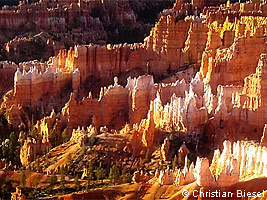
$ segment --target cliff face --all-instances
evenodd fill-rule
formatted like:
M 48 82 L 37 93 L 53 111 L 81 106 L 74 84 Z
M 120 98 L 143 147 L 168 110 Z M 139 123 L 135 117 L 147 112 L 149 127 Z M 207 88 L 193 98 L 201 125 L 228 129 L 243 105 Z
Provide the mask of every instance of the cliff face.
M 256 73 L 249 76 L 244 80 L 244 87 L 236 86 L 218 86 L 217 91 L 217 95 L 212 95 L 211 86 L 202 82 L 200 75 L 198 72 L 190 84 L 185 87 L 185 95 L 179 96 L 179 93 L 173 93 L 173 95 L 169 95 L 171 98 L 170 102 L 164 105 L 162 102 L 160 93 L 158 93 L 156 98 L 151 103 L 150 112 L 153 112 L 153 116 L 156 128 L 169 132 L 176 131 L 180 131 L 184 132 L 187 131 L 191 132 L 201 125 L 206 124 L 209 120 L 209 116 L 214 116 L 213 121 L 217 127 L 222 127 L 221 123 L 225 121 L 231 121 L 230 119 L 252 125 L 259 131 L 262 130 L 266 120 L 265 112 L 266 106 L 265 102 L 266 100 L 262 98 L 265 93 L 265 53 L 259 61 Z M 249 112 L 249 116 L 245 117 L 247 112 Z
M 257 139 L 266 122 L 266 79 L 265 75 L 266 61 L 266 18 L 264 14 L 264 4 L 253 3 L 224 5 L 220 7 L 206 8 L 200 17 L 194 16 L 184 18 L 183 15 L 190 11 L 190 4 L 178 0 L 173 9 L 162 15 L 157 23 L 143 43 L 111 45 L 79 45 L 67 50 L 62 49 L 46 63 L 34 62 L 20 63 L 15 74 L 14 83 L 14 90 L 5 95 L 1 108 L 8 111 L 8 120 L 10 124 L 24 128 L 31 126 L 27 111 L 27 107 L 44 116 L 54 108 L 58 114 L 53 113 L 37 122 L 36 128 L 42 137 L 43 142 L 26 141 L 21 154 L 22 163 L 27 164 L 32 160 L 32 149 L 36 148 L 40 154 L 45 151 L 39 151 L 41 145 L 46 145 L 49 141 L 48 133 L 54 126 L 60 133 L 65 127 L 69 137 L 72 132 L 72 140 L 76 140 L 85 134 L 77 127 L 84 127 L 91 126 L 90 131 L 98 134 L 102 130 L 121 130 L 125 124 L 129 123 L 129 128 L 124 132 L 130 132 L 132 137 L 130 142 L 136 155 L 141 149 L 154 148 L 161 140 L 156 133 L 178 133 L 185 136 L 185 140 L 192 137 L 198 141 L 201 130 L 205 130 L 210 139 L 218 143 L 227 136 L 232 140 L 243 139 L 247 137 Z M 175 172 L 167 171 L 158 175 L 159 182 L 163 184 L 186 184 L 195 180 L 201 186 L 227 187 L 239 181 L 239 177 L 244 175 L 235 168 L 241 164 L 234 159 L 228 157 L 228 144 L 224 153 L 216 152 L 209 171 L 209 163 L 208 159 L 198 159 L 196 167 L 192 166 L 184 171 Z M 118 78 L 114 79 L 114 84 L 107 87 L 102 87 L 98 96 L 89 92 L 88 96 L 84 97 L 84 93 L 88 94 L 88 90 L 94 90 L 96 86 L 88 86 L 88 82 L 96 80 L 105 84 L 116 76 L 136 76 L 136 71 L 145 74 L 136 78 L 128 78 L 126 87 L 120 85 Z M 196 1 L 191 4 L 198 8 L 209 5 L 208 1 Z M 162 151 L 167 161 L 168 145 L 166 141 Z M 73 3 L 72 9 L 79 11 L 83 8 Z M 170 75 L 174 75 L 163 83 L 158 81 Z M 123 20 L 126 16 L 117 10 Z M 217 164 L 218 162 L 228 163 L 224 166 Z M 198 175 L 193 177 L 194 169 Z M 228 170 L 234 167 L 234 171 Z M 235 14 L 240 11 L 241 15 Z
M 128 106 L 128 99 L 129 93 L 127 89 L 121 86 L 120 87 L 116 81 L 113 86 L 108 86 L 110 87 L 102 89 L 100 95 L 98 99 L 93 99 L 89 93 L 89 97 L 85 98 L 81 101 L 77 101 L 74 99 L 74 95 L 71 95 L 70 99 L 68 103 L 69 115 L 69 126 L 68 126 L 71 130 L 80 126 L 85 126 L 91 124 L 98 128 L 101 126 L 109 125 L 112 128 L 120 128 L 126 123 L 128 112 L 127 114 Z M 120 119 L 120 125 L 115 123 Z M 114 106 L 114 101 L 116 103 Z
M 232 84 L 237 85 L 241 85 L 244 77 L 254 72 L 253 69 L 257 63 L 261 53 L 266 52 L 266 45 L 265 43 L 266 37 L 264 33 L 265 27 L 265 17 L 259 17 L 255 18 L 251 16 L 243 16 L 239 19 L 235 18 L 237 20 L 232 23 L 229 20 L 228 15 L 220 26 L 218 23 L 212 23 L 210 27 L 210 36 L 207 43 L 205 51 L 203 52 L 201 69 L 203 77 L 211 84 L 213 92 L 214 93 L 216 88 L 219 84 L 224 85 L 228 85 Z M 227 35 L 232 35 L 229 40 Z M 211 35 L 216 35 L 217 39 L 213 37 Z M 220 47 L 220 49 L 216 48 Z
M 7 62 L 8 61 L 4 61 L 0 62 L 0 96 L 1 96 L 11 89 L 14 84 L 14 79 L 13 79 L 17 66 L 15 63 Z
M 65 67 L 72 66 L 76 69 L 78 67 L 81 73 L 81 79 L 84 83 L 88 77 L 92 76 L 103 79 L 107 78 L 111 78 L 115 75 L 119 75 L 121 73 L 128 73 L 134 70 L 138 69 L 144 73 L 153 73 L 157 78 L 172 71 L 178 70 L 183 66 L 182 55 L 182 49 L 184 46 L 188 33 L 190 22 L 187 22 L 180 20 L 176 22 L 176 17 L 168 16 L 162 16 L 157 24 L 155 28 L 153 28 L 149 36 L 145 39 L 144 43 L 138 43 L 131 45 L 116 45 L 98 46 L 94 45 L 84 46 L 77 46 L 74 51 L 74 53 L 69 52 L 64 54 L 60 53 L 58 57 L 58 62 L 60 67 Z M 71 62 L 65 62 L 66 59 Z
M 14 97 L 17 103 L 24 105 L 29 105 L 33 107 L 37 104 L 43 103 L 44 102 L 53 101 L 52 96 L 55 94 L 59 94 L 61 90 L 67 86 L 71 81 L 71 74 L 66 74 L 59 72 L 54 73 L 50 67 L 46 68 L 44 73 L 40 73 L 35 65 L 33 69 L 32 67 L 27 73 L 24 67 L 23 72 L 21 72 L 19 68 L 15 74 L 14 83 Z M 43 105 L 40 105 L 41 110 L 43 110 Z
M 0 45 L 5 47 L 6 53 L 6 57 L 10 60 L 17 62 L 26 61 L 36 59 L 47 59 L 51 56 L 56 55 L 60 49 L 80 44 L 81 45 L 93 43 L 95 44 L 118 43 L 122 43 L 126 42 L 131 43 L 135 41 L 142 41 L 151 27 L 150 20 L 152 23 L 160 11 L 171 6 L 174 0 L 158 1 L 151 6 L 149 0 L 141 1 L 123 1 L 125 0 L 113 1 L 108 0 L 100 1 L 89 1 L 85 2 L 80 0 L 72 0 L 63 2 L 57 0 L 32 2 L 27 1 L 21 1 L 18 6 L 4 6 L 0 12 L 0 25 L 1 29 L 0 38 Z M 149 16 L 144 10 L 151 13 Z

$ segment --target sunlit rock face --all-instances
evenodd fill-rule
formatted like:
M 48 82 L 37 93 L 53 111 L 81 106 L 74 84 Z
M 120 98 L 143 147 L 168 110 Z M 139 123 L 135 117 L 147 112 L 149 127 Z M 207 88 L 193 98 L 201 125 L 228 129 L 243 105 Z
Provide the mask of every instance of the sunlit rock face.
M 178 185 L 182 185 L 191 183 L 195 181 L 198 185 L 202 187 L 213 188 L 226 188 L 231 186 L 243 180 L 244 179 L 248 180 L 249 178 L 262 177 L 267 177 L 266 169 L 267 164 L 263 158 L 267 152 L 267 148 L 255 143 L 244 141 L 238 141 L 233 143 L 233 144 L 229 141 L 224 141 L 223 146 L 223 150 L 221 154 L 219 149 L 214 151 L 212 162 L 210 163 L 207 158 L 202 158 L 198 157 L 195 166 L 192 162 L 188 170 L 187 160 L 187 156 L 185 161 L 185 165 L 182 171 L 177 169 L 173 170 L 168 169 L 164 171 L 157 172 L 154 177 L 151 181 L 157 182 L 163 185 L 169 185 L 173 184 Z
M 205 158 L 198 158 L 196 162 L 196 177 L 197 183 L 199 186 L 210 187 L 229 187 L 234 184 L 238 182 L 239 182 L 239 175 L 238 162 L 236 158 L 232 158 L 231 153 L 231 144 L 229 141 L 225 141 L 224 144 L 224 149 L 221 155 L 220 154 L 219 150 L 215 150 L 213 158 L 211 165 L 209 167 L 209 160 Z
M 20 151 L 20 160 L 22 164 L 23 165 L 27 165 L 35 159 L 36 159 L 35 157 L 39 155 L 43 155 L 43 154 L 48 152 L 51 148 L 52 147 L 50 143 L 48 141 L 44 141 L 40 142 L 37 141 L 33 138 L 27 138 L 22 147 Z
M 192 162 L 188 170 L 187 163 L 187 158 L 186 156 L 185 163 L 183 170 L 177 169 L 177 168 L 173 170 L 167 169 L 164 171 L 157 172 L 159 171 L 157 171 L 153 179 L 154 183 L 158 183 L 162 185 L 172 185 L 172 184 L 180 186 L 188 184 L 193 182 L 196 181 L 194 174 L 194 169 L 195 171 L 194 165 Z
M 16 191 L 12 193 L 11 200 L 26 200 L 26 196 L 23 194 L 20 188 L 16 187 Z
M 72 94 L 70 99 L 68 103 L 69 115 L 69 128 L 75 128 L 79 126 L 85 126 L 91 124 L 97 127 L 108 125 L 115 126 L 112 122 L 116 118 L 120 118 L 121 122 L 121 126 L 125 124 L 126 119 L 124 119 L 127 115 L 129 91 L 125 88 L 119 85 L 115 81 L 115 83 L 107 88 L 102 88 L 98 99 L 95 99 L 90 96 L 90 93 L 88 97 L 82 99 L 82 101 L 76 101 L 73 94 Z M 86 108 L 90 108 L 89 110 Z M 116 104 L 113 103 L 116 102 Z
M 237 121 L 242 121 L 260 128 L 264 126 L 266 119 L 265 111 L 266 107 L 265 104 L 266 100 L 262 98 L 265 97 L 265 85 L 265 54 L 262 54 L 258 62 L 258 65 L 256 69 L 256 73 L 250 75 L 244 79 L 244 86 L 237 86 L 229 85 L 225 86 L 219 85 L 217 88 L 217 95 L 214 95 L 211 90 L 211 85 L 203 83 L 198 72 L 195 77 L 188 85 L 182 82 L 177 82 L 172 86 L 179 85 L 183 88 L 189 88 L 189 91 L 185 90 L 185 94 L 183 95 L 178 91 L 174 92 L 169 102 L 164 105 L 162 102 L 160 92 L 156 94 L 156 98 L 151 103 L 150 110 L 153 110 L 153 117 L 156 128 L 169 132 L 174 131 L 192 131 L 201 124 L 205 124 L 208 120 L 208 115 L 214 116 L 214 121 L 218 126 L 223 121 L 229 121 L 233 119 Z M 247 118 L 244 116 L 245 112 L 249 112 L 251 114 Z
M 267 129 L 267 125 L 265 124 L 263 133 L 260 143 L 261 145 L 267 147 L 266 135 L 267 133 L 266 134 Z
M 150 76 L 141 76 L 136 79 L 128 79 L 128 83 L 126 87 L 129 89 L 130 93 L 130 98 L 129 103 L 130 107 L 129 114 L 129 119 L 130 123 L 140 123 L 142 119 L 146 117 L 150 105 L 150 101 L 154 99 L 156 95 L 156 91 L 157 89 L 155 85 L 154 86 L 154 81 L 153 76 L 149 75 Z
M 162 16 L 157 24 L 151 31 L 149 36 L 145 38 L 144 43 L 126 44 L 99 46 L 101 45 L 92 45 L 76 46 L 74 50 L 69 50 L 68 52 L 65 50 L 60 51 L 58 56 L 54 58 L 59 68 L 79 68 L 82 76 L 80 77 L 83 83 L 88 77 L 93 76 L 99 78 L 111 78 L 115 75 L 119 75 L 119 73 L 125 73 L 137 69 L 141 70 L 144 73 L 153 73 L 155 77 L 160 77 L 171 71 L 180 69 L 184 63 L 182 50 L 185 44 L 187 38 L 190 25 L 190 21 L 180 20 L 176 22 L 175 16 L 167 15 L 169 16 Z M 202 29 L 198 30 L 191 30 L 198 32 L 204 31 Z
M 26 71 L 24 67 L 22 73 L 19 68 L 17 70 L 15 74 L 14 85 L 14 97 L 17 103 L 24 105 L 31 105 L 33 106 L 40 103 L 40 101 L 45 101 L 46 95 L 50 93 L 51 94 L 56 94 L 60 92 L 70 82 L 71 78 L 70 74 L 66 74 L 61 72 L 53 72 L 51 67 L 47 67 L 44 72 L 38 71 L 37 65 L 27 71 Z
M 223 23 L 214 22 L 209 25 L 210 30 L 205 51 L 203 52 L 201 69 L 203 78 L 205 78 L 205 82 L 209 82 L 212 86 L 213 93 L 218 85 L 241 85 L 245 76 L 247 76 L 252 73 L 262 53 L 266 52 L 264 28 L 265 24 L 265 17 L 242 16 L 240 19 L 230 23 L 228 16 Z M 232 33 L 234 38 L 232 41 L 228 41 L 227 36 L 230 30 Z M 216 35 L 217 39 L 213 39 L 212 35 Z

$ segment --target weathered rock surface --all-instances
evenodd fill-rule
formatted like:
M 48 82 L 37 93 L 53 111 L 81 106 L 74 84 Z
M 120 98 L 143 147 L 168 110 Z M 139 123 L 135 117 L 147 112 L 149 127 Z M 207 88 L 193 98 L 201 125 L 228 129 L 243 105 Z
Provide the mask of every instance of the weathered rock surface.
M 22 147 L 20 151 L 20 160 L 23 165 L 27 165 L 37 157 L 35 156 L 42 155 L 47 152 L 51 149 L 51 144 L 47 141 L 42 141 L 41 143 L 37 142 L 34 138 L 27 138 Z

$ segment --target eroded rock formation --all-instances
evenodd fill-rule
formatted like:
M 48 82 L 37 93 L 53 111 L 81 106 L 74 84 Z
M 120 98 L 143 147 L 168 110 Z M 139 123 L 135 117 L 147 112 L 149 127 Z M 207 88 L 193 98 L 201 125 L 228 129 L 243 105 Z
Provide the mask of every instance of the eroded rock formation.
M 158 171 L 153 178 L 152 174 L 135 173 L 134 181 L 140 183 L 159 183 L 163 185 L 175 184 L 180 186 L 195 182 L 201 187 L 229 187 L 246 178 L 263 176 L 267 176 L 264 158 L 266 148 L 251 142 L 239 141 L 247 138 L 258 142 L 267 119 L 266 110 L 266 59 L 266 2 L 237 3 L 205 8 L 202 13 L 203 6 L 212 5 L 212 1 L 189 1 L 177 1 L 173 9 L 168 10 L 163 13 L 154 27 L 142 43 L 107 45 L 77 45 L 69 50 L 61 49 L 60 43 L 50 45 L 57 54 L 44 63 L 38 61 L 22 62 L 17 65 L 3 63 L 3 68 L 10 68 L 9 74 L 15 73 L 13 87 L 9 92 L 0 89 L 5 94 L 1 103 L 1 111 L 5 113 L 8 123 L 19 130 L 29 130 L 32 126 L 37 133 L 37 138 L 27 138 L 20 151 L 21 164 L 28 165 L 37 155 L 41 155 L 51 150 L 50 134 L 52 129 L 59 136 L 65 129 L 70 143 L 76 144 L 80 148 L 87 138 L 94 134 L 118 133 L 128 135 L 130 139 L 121 148 L 133 158 L 132 166 L 136 165 L 136 160 L 143 157 L 145 151 L 157 151 L 165 164 L 171 160 L 172 153 L 176 154 L 178 147 L 171 153 L 173 141 L 165 135 L 179 135 L 179 139 L 196 145 L 192 148 L 199 156 L 202 152 L 197 145 L 210 145 L 212 149 L 220 147 L 223 140 L 237 141 L 232 144 L 228 141 L 224 142 L 222 154 L 218 149 L 214 151 L 212 162 L 205 158 L 198 157 L 195 163 L 188 166 L 187 152 L 181 155 L 185 164 L 183 170 L 179 169 Z M 81 17 L 79 23 L 84 28 L 93 23 L 102 30 L 102 26 L 83 11 L 94 3 L 101 7 L 110 6 L 112 2 L 69 2 L 69 9 L 55 15 L 55 9 L 45 10 L 42 5 L 54 7 L 53 1 L 50 3 L 45 1 L 32 6 L 42 13 L 43 17 L 28 18 L 44 29 L 66 29 L 68 23 L 73 23 L 76 17 Z M 120 10 L 115 2 L 114 9 L 123 25 L 137 27 L 136 16 L 126 6 Z M 28 15 L 30 5 L 21 4 L 20 8 L 26 10 L 14 14 L 13 21 L 0 20 L 0 26 L 20 26 L 25 18 L 17 19 L 21 15 Z M 16 54 L 15 48 L 30 41 L 26 38 L 12 40 L 5 47 L 7 51 Z M 266 145 L 265 131 L 260 144 Z M 114 16 L 105 15 L 109 22 Z M 5 7 L 3 13 L 13 10 Z M 37 121 L 35 126 L 31 114 Z M 46 19 L 42 25 L 39 19 Z M 51 42 L 48 36 L 44 41 Z M 201 141 L 203 135 L 208 139 Z M 96 40 L 102 37 L 96 34 Z M 67 23 L 65 12 L 69 18 Z M 114 83 L 107 87 L 113 79 Z M 62 9 L 60 4 L 58 10 Z
M 188 170 L 187 160 L 187 156 L 185 161 L 185 165 L 182 171 L 177 169 L 173 170 L 168 169 L 164 171 L 157 172 L 152 180 L 159 183 L 163 185 L 167 185 L 174 184 L 179 186 L 191 183 L 195 181 L 199 186 L 207 188 L 226 188 L 231 186 L 235 184 L 244 179 L 266 176 L 266 164 L 263 158 L 266 153 L 266 148 L 257 144 L 249 142 L 243 141 L 238 141 L 233 143 L 232 145 L 230 141 L 224 141 L 223 146 L 223 150 L 221 154 L 219 149 L 215 150 L 211 164 L 207 158 L 202 158 L 198 157 L 195 166 L 192 162 Z
M 42 155 L 47 152 L 51 149 L 51 143 L 50 145 L 49 141 L 45 141 L 39 142 L 37 141 L 33 138 L 27 138 L 22 147 L 20 151 L 20 160 L 23 165 L 27 165 L 37 157 L 35 156 Z

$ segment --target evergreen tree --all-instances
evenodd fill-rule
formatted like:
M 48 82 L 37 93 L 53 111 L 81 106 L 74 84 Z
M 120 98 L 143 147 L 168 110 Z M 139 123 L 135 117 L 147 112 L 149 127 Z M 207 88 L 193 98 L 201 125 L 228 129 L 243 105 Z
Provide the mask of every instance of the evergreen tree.
M 62 133 L 62 142 L 65 143 L 68 141 L 67 129 L 65 128 L 63 132 Z
M 67 163 L 68 165 L 72 164 L 72 157 L 70 153 L 69 153 L 67 157 Z
M 42 63 L 46 62 L 45 61 L 44 58 L 41 58 L 40 61 Z
M 181 154 L 178 154 L 178 159 L 177 164 L 180 169 L 183 165 L 182 156 Z
M 124 174 L 123 178 L 123 182 L 126 183 L 130 183 L 132 179 L 132 177 L 129 171 L 127 174 L 124 170 L 124 173 L 121 174 Z
M 86 151 L 86 147 L 83 141 L 82 147 L 80 151 L 80 155 L 82 156 L 85 155 Z
M 20 148 L 22 148 L 18 145 L 15 149 L 13 159 L 12 157 L 13 164 L 19 166 L 20 164 Z
M 20 184 L 22 188 L 24 188 L 26 184 L 26 176 L 24 171 L 22 170 L 20 174 Z
M 3 158 L 2 149 L 1 147 L 0 150 L 0 158 Z M 0 137 L 0 145 L 2 145 L 2 141 Z
M 44 157 L 44 167 L 47 168 L 49 164 L 48 158 L 48 154 L 47 153 Z
M 191 162 L 189 158 L 187 160 L 187 167 L 189 170 L 191 163 Z
M 169 139 L 171 142 L 174 138 L 173 134 L 172 133 L 169 137 Z
M 63 165 L 61 165 L 60 170 L 60 176 L 61 180 L 60 178 L 61 189 L 64 190 L 65 188 L 65 170 Z
M 33 138 L 37 139 L 37 133 L 34 127 L 33 126 L 29 132 L 29 136 L 31 136 Z
M 117 166 L 117 165 L 114 164 L 114 166 L 113 164 L 110 170 L 109 177 L 110 180 L 113 180 L 114 183 L 114 180 L 118 180 L 120 176 L 120 172 Z
M 101 167 L 100 167 L 96 170 L 96 174 L 97 180 L 102 180 L 102 184 L 103 183 L 103 179 L 105 176 L 105 170 Z
M 10 194 L 12 190 L 12 185 L 10 181 L 8 180 L 10 179 L 5 178 L 4 180 L 0 182 L 1 189 L 1 193 L 2 199 L 8 199 L 12 198 L 10 196 Z
M 8 147 L 5 143 L 3 146 L 2 144 L 2 154 L 4 158 L 7 158 L 8 156 Z
M 80 189 L 80 183 L 78 179 L 78 177 L 77 175 L 74 179 L 74 187 L 76 191 L 79 191 Z
M 53 186 L 56 184 L 57 180 L 57 175 L 56 177 L 54 170 L 52 174 L 50 177 L 50 185 Z
M 40 162 L 39 158 L 37 158 L 36 163 L 36 171 L 38 172 L 40 168 Z
M 54 148 L 55 145 L 56 147 L 57 142 L 56 141 L 56 134 L 54 128 L 50 130 L 49 135 L 49 140 Z
M 150 158 L 150 151 L 148 147 L 145 157 L 145 162 L 149 162 Z
M 89 191 L 90 181 L 92 181 L 88 178 L 86 182 L 86 191 Z
M 90 146 L 93 146 L 94 145 L 96 140 L 95 135 L 93 132 L 90 137 Z
M 95 177 L 93 177 L 94 166 L 92 161 L 89 162 L 88 172 L 88 176 L 89 180 L 91 180 Z
M 177 165 L 177 156 L 175 154 L 172 164 L 172 169 L 174 170 Z

